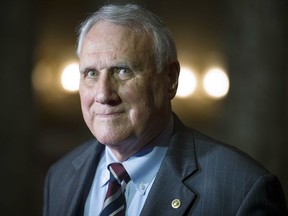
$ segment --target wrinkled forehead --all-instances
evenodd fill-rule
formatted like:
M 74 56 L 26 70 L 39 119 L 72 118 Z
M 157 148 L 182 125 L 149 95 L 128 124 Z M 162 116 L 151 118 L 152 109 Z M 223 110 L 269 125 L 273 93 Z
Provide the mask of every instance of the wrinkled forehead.
M 116 24 L 106 21 L 102 21 L 93 25 L 93 26 L 86 35 L 83 41 L 81 52 L 101 51 L 132 50 L 140 52 L 147 52 L 152 50 L 151 37 L 147 34 L 135 30 L 127 26 L 120 25 Z
M 131 28 L 107 22 L 94 24 L 84 39 L 81 51 L 79 56 L 80 58 L 80 67 L 90 67 L 93 65 L 100 69 L 114 65 L 118 65 L 120 64 L 131 65 L 134 69 L 135 67 L 140 68 L 148 65 L 154 64 L 154 57 L 152 49 L 151 40 L 148 35 L 142 35 L 138 32 L 133 31 Z

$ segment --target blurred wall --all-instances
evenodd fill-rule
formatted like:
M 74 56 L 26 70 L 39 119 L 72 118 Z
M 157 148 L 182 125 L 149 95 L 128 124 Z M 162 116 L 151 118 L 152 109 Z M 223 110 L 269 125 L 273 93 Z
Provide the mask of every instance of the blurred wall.
M 288 193 L 288 169 L 287 110 L 287 103 L 288 99 L 287 90 L 288 59 L 287 50 L 287 38 L 288 22 L 287 18 L 288 6 L 287 1 L 278 0 L 230 1 L 226 0 L 224 3 L 225 25 L 224 38 L 225 55 L 227 59 L 230 76 L 232 84 L 230 94 L 225 103 L 223 111 L 223 118 L 219 123 L 221 126 L 221 136 L 229 142 L 234 144 L 251 155 L 267 167 L 268 169 L 279 177 L 285 190 L 287 197 Z
M 0 181 L 1 183 L 0 208 L 1 215 L 29 215 L 33 215 L 34 211 L 35 178 L 35 153 L 34 148 L 36 131 L 35 130 L 35 119 L 33 105 L 31 81 L 32 58 L 34 43 L 34 33 L 35 9 L 33 0 L 24 1 L 17 0 L 13 1 L 1 1 L 0 6 L 0 32 L 1 43 L 0 72 L 0 129 L 1 133 L 0 138 Z

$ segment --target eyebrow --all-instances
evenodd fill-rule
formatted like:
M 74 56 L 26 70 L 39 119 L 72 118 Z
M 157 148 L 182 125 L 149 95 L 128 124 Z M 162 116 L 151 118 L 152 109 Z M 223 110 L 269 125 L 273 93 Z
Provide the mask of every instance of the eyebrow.
M 121 62 L 113 64 L 108 68 L 113 68 L 117 67 L 128 68 L 134 71 L 138 69 L 139 68 L 139 64 L 137 65 L 130 62 Z
M 137 58 L 130 58 L 120 57 L 110 61 L 109 60 L 107 65 L 105 61 L 104 63 L 104 67 L 100 68 L 99 68 L 92 62 L 91 64 L 87 63 L 86 65 L 85 62 L 82 68 L 80 64 L 80 72 L 82 75 L 85 71 L 89 70 L 93 70 L 100 71 L 105 68 L 109 70 L 110 69 L 117 67 L 129 68 L 130 69 L 133 71 L 140 71 L 143 66 L 143 64 L 141 64 L 141 58 L 140 60 Z

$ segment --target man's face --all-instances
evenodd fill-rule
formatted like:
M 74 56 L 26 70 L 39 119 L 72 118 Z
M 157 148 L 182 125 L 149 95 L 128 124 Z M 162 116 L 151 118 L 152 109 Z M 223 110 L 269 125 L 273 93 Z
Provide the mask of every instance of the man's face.
M 81 105 L 84 119 L 89 128 L 94 135 L 101 143 L 115 146 L 128 143 L 130 149 L 137 148 L 145 143 L 140 144 L 139 140 L 146 143 L 160 132 L 165 126 L 170 118 L 171 112 L 170 100 L 174 97 L 175 92 L 171 93 L 171 87 L 172 83 L 169 73 L 157 73 L 156 69 L 156 65 L 152 49 L 152 43 L 150 37 L 134 32 L 129 28 L 107 22 L 99 22 L 94 25 L 84 39 L 80 54 L 80 71 L 81 75 L 80 86 L 80 91 Z

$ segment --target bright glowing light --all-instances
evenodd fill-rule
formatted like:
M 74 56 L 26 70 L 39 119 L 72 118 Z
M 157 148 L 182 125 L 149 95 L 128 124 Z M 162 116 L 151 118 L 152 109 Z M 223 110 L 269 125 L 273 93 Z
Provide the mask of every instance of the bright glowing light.
M 203 79 L 203 83 L 204 89 L 208 95 L 215 98 L 219 98 L 223 97 L 228 93 L 229 87 L 229 80 L 227 74 L 221 69 L 217 68 L 213 68 L 213 69 L 208 70 Z
M 177 92 L 176 96 L 181 97 L 186 97 L 190 95 L 195 91 L 197 84 L 196 76 L 195 75 L 190 69 L 186 68 L 182 68 L 180 72 L 179 79 L 178 89 Z
M 79 70 L 79 66 L 77 63 L 74 63 L 67 65 L 64 69 L 61 76 L 61 83 L 63 88 L 67 91 L 74 92 L 79 90 L 79 81 L 80 75 Z

